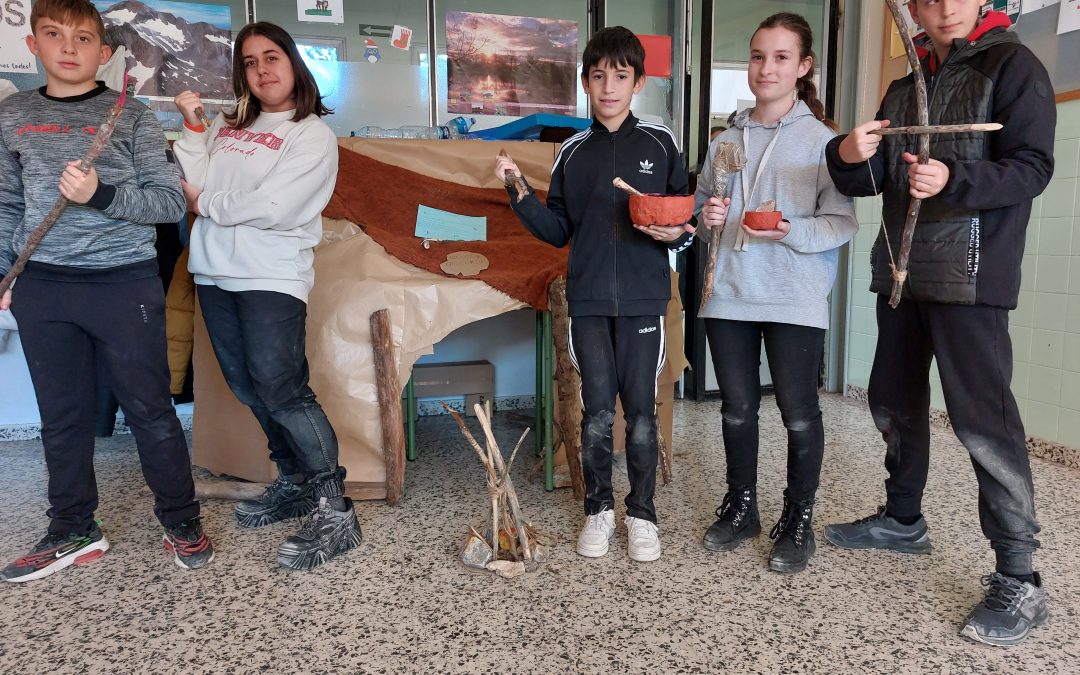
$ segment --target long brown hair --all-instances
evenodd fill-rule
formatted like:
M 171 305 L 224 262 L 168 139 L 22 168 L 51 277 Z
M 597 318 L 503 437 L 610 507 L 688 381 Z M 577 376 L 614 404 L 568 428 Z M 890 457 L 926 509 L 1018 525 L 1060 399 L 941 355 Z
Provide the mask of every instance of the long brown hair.
M 813 45 L 812 31 L 805 18 L 797 14 L 785 12 L 781 12 L 768 17 L 760 23 L 754 34 L 759 30 L 781 27 L 795 34 L 798 38 L 800 45 L 800 62 L 809 57 L 812 61 L 811 66 L 805 74 L 796 81 L 796 89 L 798 98 L 804 101 L 816 118 L 834 131 L 838 131 L 838 125 L 833 121 L 825 117 L 824 105 L 818 97 L 817 88 L 813 80 L 814 72 L 813 64 L 817 61 L 812 49 Z
M 296 107 L 292 120 L 297 122 L 313 114 L 320 116 L 332 114 L 332 110 L 323 104 L 316 81 L 301 56 L 294 40 L 282 27 L 269 22 L 256 22 L 244 26 L 238 34 L 234 43 L 232 81 L 234 92 L 237 98 L 237 107 L 232 113 L 225 113 L 225 122 L 234 128 L 242 129 L 251 125 L 261 112 L 261 103 L 251 93 L 246 79 L 242 49 L 245 40 L 254 35 L 265 37 L 276 44 L 289 58 L 294 73 L 294 91 Z

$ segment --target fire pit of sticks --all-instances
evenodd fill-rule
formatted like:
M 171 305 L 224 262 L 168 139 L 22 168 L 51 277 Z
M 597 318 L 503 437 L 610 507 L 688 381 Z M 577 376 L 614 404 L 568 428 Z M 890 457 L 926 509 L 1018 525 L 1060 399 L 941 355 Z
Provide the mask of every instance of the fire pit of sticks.
M 509 472 L 529 429 L 525 429 L 506 463 L 492 433 L 490 410 L 479 404 L 473 407 L 484 432 L 485 446 L 481 447 L 458 413 L 444 403 L 445 407 L 453 417 L 469 444 L 481 460 L 486 472 L 490 521 L 483 533 L 470 526 L 461 555 L 462 562 L 468 569 L 493 572 L 501 577 L 510 578 L 539 569 L 539 565 L 545 561 L 544 541 L 536 530 L 524 520 Z

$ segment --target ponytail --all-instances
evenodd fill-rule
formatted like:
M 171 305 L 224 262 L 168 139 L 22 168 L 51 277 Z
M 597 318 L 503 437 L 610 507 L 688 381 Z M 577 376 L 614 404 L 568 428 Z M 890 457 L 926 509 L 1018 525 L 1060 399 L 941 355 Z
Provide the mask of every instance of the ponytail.
M 812 62 L 811 68 L 801 77 L 796 81 L 796 97 L 804 101 L 815 117 L 834 132 L 840 129 L 834 121 L 825 117 L 824 105 L 818 97 L 817 88 L 813 80 L 814 69 L 812 64 L 817 61 L 812 49 L 813 45 L 812 32 L 809 25 L 803 17 L 797 14 L 785 12 L 781 12 L 773 15 L 762 21 L 757 30 L 768 28 L 781 27 L 793 33 L 798 37 L 800 45 L 800 62 L 809 57 Z
M 838 132 L 839 126 L 832 120 L 825 116 L 824 104 L 818 97 L 817 88 L 813 80 L 813 67 L 805 75 L 797 80 L 796 85 L 796 90 L 798 98 L 804 101 L 815 117 L 833 131 Z

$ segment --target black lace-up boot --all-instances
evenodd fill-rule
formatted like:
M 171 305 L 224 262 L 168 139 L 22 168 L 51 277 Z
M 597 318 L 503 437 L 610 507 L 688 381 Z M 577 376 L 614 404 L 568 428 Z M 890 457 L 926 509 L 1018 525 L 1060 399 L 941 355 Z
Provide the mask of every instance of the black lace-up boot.
M 740 543 L 759 534 L 761 530 L 756 497 L 756 488 L 752 486 L 728 490 L 720 508 L 716 510 L 717 519 L 706 531 L 703 540 L 704 547 L 708 550 L 717 552 L 734 550 Z
M 791 501 L 785 494 L 783 514 L 770 533 L 770 537 L 775 541 L 769 557 L 769 569 L 783 573 L 794 573 L 802 571 L 806 568 L 809 558 L 813 556 L 816 550 L 815 537 L 812 528 L 813 500 L 798 502 Z

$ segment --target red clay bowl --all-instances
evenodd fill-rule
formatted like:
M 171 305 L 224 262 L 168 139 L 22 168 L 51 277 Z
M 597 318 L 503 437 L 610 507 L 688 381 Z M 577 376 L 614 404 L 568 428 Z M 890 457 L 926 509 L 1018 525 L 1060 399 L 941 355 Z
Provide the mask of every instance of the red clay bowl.
M 690 221 L 694 208 L 694 195 L 685 195 L 646 194 L 641 196 L 630 194 L 629 203 L 630 214 L 633 222 L 638 225 L 649 225 L 672 226 L 683 225 Z
M 751 211 L 744 213 L 743 220 L 743 224 L 749 228 L 755 230 L 774 230 L 778 228 L 778 224 L 782 218 L 782 211 Z

